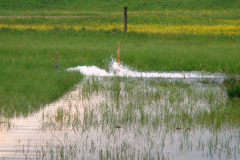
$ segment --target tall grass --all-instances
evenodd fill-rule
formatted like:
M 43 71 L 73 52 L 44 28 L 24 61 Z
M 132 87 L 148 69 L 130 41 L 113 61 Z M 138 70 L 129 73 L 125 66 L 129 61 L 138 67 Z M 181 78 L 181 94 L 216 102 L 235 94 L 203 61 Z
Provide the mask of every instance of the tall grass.
M 54 69 L 54 55 L 57 50 L 52 48 L 50 44 L 48 47 L 40 42 L 41 37 L 40 36 L 36 43 L 34 33 L 27 34 L 18 32 L 12 33 L 6 33 L 5 31 L 1 34 L 4 39 L 1 44 L 0 54 L 1 60 L 1 69 L 0 73 L 1 77 L 0 81 L 1 83 L 0 89 L 1 93 L 0 97 L 1 114 L 8 116 L 13 116 L 15 113 L 24 115 L 37 109 L 41 106 L 47 103 L 51 102 L 59 97 L 64 93 L 69 90 L 72 86 L 80 81 L 83 76 L 78 73 L 72 73 L 64 72 L 62 64 L 63 55 L 60 55 L 60 67 L 61 73 Z M 45 44 L 49 43 L 49 39 L 44 41 Z
M 239 6 L 238 1 L 219 1 L 213 0 L 209 1 L 177 0 L 173 3 L 167 0 L 161 1 L 148 1 L 144 0 L 127 2 L 128 1 L 98 1 L 92 0 L 87 2 L 79 0 L 67 1 L 68 0 L 54 1 L 39 0 L 11 1 L 3 0 L 0 5 L 0 15 L 42 15 L 43 17 L 18 18 L 10 17 L 0 19 L 0 57 L 1 61 L 0 80 L 0 104 L 2 113 L 13 115 L 15 111 L 20 111 L 27 114 L 27 110 L 33 110 L 34 106 L 37 108 L 57 98 L 81 80 L 82 76 L 78 73 L 65 73 L 65 69 L 79 65 L 94 65 L 108 70 L 108 62 L 115 57 L 116 51 L 116 42 L 121 41 L 121 57 L 122 63 L 142 71 L 174 71 L 195 70 L 215 72 L 224 72 L 228 74 L 240 74 L 239 55 Z M 123 6 L 128 6 L 129 18 L 128 16 L 129 29 L 128 33 L 123 33 L 122 18 L 122 12 Z M 89 17 L 84 16 L 75 18 L 60 17 L 52 19 L 45 17 L 49 15 L 92 15 Z M 54 71 L 54 56 L 55 52 L 59 52 L 59 70 L 63 72 Z
M 51 101 L 61 95 L 72 86 L 81 80 L 81 75 L 78 73 L 68 73 L 64 72 L 65 69 L 79 65 L 94 65 L 108 70 L 108 64 L 113 56 L 114 59 L 116 52 L 116 42 L 121 41 L 121 59 L 123 63 L 139 70 L 146 71 L 168 71 L 201 70 L 215 72 L 225 72 L 231 74 L 240 74 L 238 50 L 239 48 L 238 42 L 231 37 L 225 36 L 216 36 L 217 39 L 210 36 L 194 36 L 181 34 L 177 35 L 160 34 L 156 35 L 135 33 L 107 32 L 95 32 L 82 30 L 78 31 L 72 30 L 60 30 L 40 31 L 28 30 L 22 31 L 7 29 L 1 29 L 0 56 L 2 60 L 1 67 L 1 105 L 9 109 L 9 106 L 24 108 L 29 109 L 28 106 L 37 106 Z M 55 52 L 59 52 L 59 69 L 63 72 L 58 72 L 54 70 L 54 62 Z M 10 109 L 13 111 L 18 109 Z
M 233 153 L 239 150 L 239 140 L 237 136 L 240 117 L 239 116 L 240 111 L 236 104 L 229 101 L 225 96 L 225 88 L 215 84 L 204 84 L 198 83 L 188 84 L 180 81 L 170 82 L 155 78 L 133 78 L 109 77 L 103 78 L 89 77 L 82 82 L 77 90 L 64 96 L 61 102 L 52 105 L 57 107 L 55 111 L 45 112 L 46 117 L 42 118 L 41 122 L 43 131 L 51 131 L 55 133 L 64 130 L 64 135 L 66 130 L 75 130 L 69 133 L 62 141 L 64 145 L 63 149 L 65 153 L 74 152 L 73 156 L 80 157 L 86 157 L 95 159 L 100 157 L 116 159 L 144 159 L 143 156 L 147 156 L 150 159 L 157 159 L 158 156 L 169 157 L 170 160 L 183 155 L 189 155 L 194 151 L 196 156 L 200 157 L 205 155 L 222 157 L 226 156 L 226 150 L 228 150 L 228 156 L 237 158 L 238 154 Z M 48 152 L 51 147 L 57 149 L 59 144 L 47 143 L 36 147 L 43 150 L 38 153 L 46 152 L 46 156 L 57 156 L 60 152 Z M 77 148 L 69 148 L 72 144 L 73 141 Z M 176 157 L 170 158 L 172 154 Z M 51 145 L 50 148 L 45 145 Z M 79 151 L 74 149 L 79 148 Z

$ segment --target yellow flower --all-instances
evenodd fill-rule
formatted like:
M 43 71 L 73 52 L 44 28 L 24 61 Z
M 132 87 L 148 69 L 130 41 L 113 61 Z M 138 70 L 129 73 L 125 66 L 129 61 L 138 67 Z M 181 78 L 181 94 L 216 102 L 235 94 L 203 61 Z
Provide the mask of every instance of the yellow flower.
M 166 17 L 170 19 L 187 20 L 190 16 L 190 18 L 195 17 L 200 15 L 204 17 L 205 15 L 212 18 L 212 15 L 219 15 L 224 14 L 222 15 L 233 13 L 230 11 L 213 11 L 209 10 L 195 11 L 173 11 L 166 10 L 162 11 L 131 11 L 127 13 L 130 17 L 148 19 L 146 23 L 128 23 L 128 31 L 149 33 L 176 34 L 203 34 L 218 35 L 222 34 L 227 35 L 240 35 L 240 20 L 209 19 L 205 19 L 211 23 L 204 24 L 197 20 L 189 24 L 179 25 L 181 24 L 171 24 L 173 23 L 166 24 L 167 22 L 160 24 L 156 24 L 153 20 L 159 18 L 160 15 L 164 15 Z M 64 23 L 56 24 L 40 24 L 36 23 L 32 24 L 0 24 L 0 28 L 10 28 L 22 30 L 28 29 L 41 30 L 50 30 L 56 28 L 67 29 L 72 28 L 76 30 L 80 30 L 84 28 L 87 30 L 99 31 L 100 30 L 106 30 L 106 31 L 115 29 L 123 31 L 123 22 L 113 22 L 113 23 L 97 21 L 101 19 L 94 19 L 93 21 L 87 20 L 86 23 L 84 22 L 81 24 L 76 25 Z M 57 14 L 75 14 L 75 12 L 65 11 L 52 11 L 52 13 Z M 114 16 L 123 14 L 120 12 L 116 12 L 112 14 Z M 102 12 L 97 14 L 103 14 Z M 47 12 L 50 13 L 50 11 Z

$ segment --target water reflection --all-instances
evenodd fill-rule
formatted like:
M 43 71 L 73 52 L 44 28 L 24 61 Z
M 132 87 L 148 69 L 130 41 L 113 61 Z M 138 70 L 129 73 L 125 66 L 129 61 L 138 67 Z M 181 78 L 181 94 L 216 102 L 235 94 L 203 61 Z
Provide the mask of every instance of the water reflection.
M 10 129 L 4 128 L 5 123 L 0 123 L 1 128 L 0 141 L 0 157 L 6 159 L 20 158 L 47 159 L 97 159 L 101 158 L 106 159 L 194 159 L 240 159 L 239 130 L 234 124 L 230 124 L 226 121 L 219 126 L 212 124 L 208 126 L 202 122 L 201 116 L 211 112 L 217 108 L 225 108 L 227 99 L 224 87 L 215 83 L 209 84 L 196 82 L 192 83 L 187 83 L 180 81 L 170 82 L 162 79 L 114 77 L 87 77 L 76 87 L 77 89 L 67 94 L 57 101 L 44 107 L 37 112 L 26 117 L 21 117 L 11 118 L 11 125 Z

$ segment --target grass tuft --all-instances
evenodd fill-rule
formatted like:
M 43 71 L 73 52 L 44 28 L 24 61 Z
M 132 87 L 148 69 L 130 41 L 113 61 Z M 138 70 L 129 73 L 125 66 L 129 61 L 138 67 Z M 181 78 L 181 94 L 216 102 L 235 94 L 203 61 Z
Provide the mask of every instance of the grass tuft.
M 240 80 L 239 80 L 235 78 L 233 78 L 225 80 L 225 84 L 227 88 L 227 94 L 229 98 L 233 101 L 235 99 L 236 99 L 240 98 Z

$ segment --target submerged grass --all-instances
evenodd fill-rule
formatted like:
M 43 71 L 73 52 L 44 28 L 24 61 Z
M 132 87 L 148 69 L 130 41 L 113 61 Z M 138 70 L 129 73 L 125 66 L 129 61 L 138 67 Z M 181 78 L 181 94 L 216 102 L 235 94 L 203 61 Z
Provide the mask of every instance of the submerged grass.
M 238 100 L 240 97 L 240 86 L 239 79 L 235 78 L 231 78 L 224 81 L 224 82 L 227 88 L 227 94 L 229 98 L 233 101 Z
M 117 78 L 104 78 L 99 81 L 99 78 L 92 77 L 84 80 L 78 90 L 63 97 L 63 101 L 66 101 L 70 108 L 79 109 L 84 107 L 84 110 L 80 112 L 73 112 L 65 111 L 61 109 L 56 111 L 55 117 L 60 117 L 62 123 L 63 117 L 79 118 L 80 125 L 87 126 L 98 126 L 104 125 L 113 127 L 116 126 L 126 126 L 134 124 L 138 124 L 154 126 L 158 126 L 162 123 L 167 123 L 168 128 L 175 129 L 180 126 L 184 126 L 187 128 L 191 126 L 200 124 L 209 126 L 211 128 L 217 128 L 222 127 L 210 121 L 211 120 L 217 121 L 221 124 L 227 123 L 238 126 L 239 116 L 238 118 L 239 110 L 235 108 L 236 104 L 233 103 L 226 98 L 225 88 L 214 84 L 203 84 L 199 83 L 191 84 L 187 84 L 180 81 L 173 82 L 169 82 L 159 79 L 148 79 L 132 78 L 134 79 L 115 77 Z M 67 118 L 66 119 L 66 125 L 72 125 Z M 86 99 L 86 103 L 82 104 L 78 104 L 78 99 L 83 103 Z M 76 98 L 72 103 L 67 99 Z M 234 111 L 231 114 L 232 118 L 228 118 L 230 111 Z M 68 116 L 68 114 L 82 114 L 80 115 L 74 115 Z M 51 120 L 53 122 L 52 116 L 48 116 Z M 59 118 L 54 118 L 57 122 Z M 224 113 L 228 113 L 224 117 Z M 174 121 L 170 121 L 173 117 Z M 231 121 L 235 119 L 233 124 Z M 76 107 L 80 105 L 80 108 Z
M 166 157 L 169 159 L 175 159 L 191 152 L 198 153 L 198 158 L 208 156 L 212 158 L 216 156 L 222 158 L 227 155 L 229 159 L 238 157 L 239 145 L 239 140 L 236 136 L 238 126 L 240 125 L 239 120 L 240 109 L 226 97 L 225 88 L 214 84 L 204 84 L 200 83 L 188 84 L 180 81 L 170 82 L 160 79 L 122 78 L 117 77 L 111 78 L 101 78 L 91 77 L 84 80 L 77 91 L 68 94 L 59 102 L 54 104 L 60 108 L 53 112 L 49 112 L 46 117 L 42 119 L 42 131 L 51 130 L 54 132 L 65 130 L 73 130 L 76 138 L 73 145 L 69 135 L 63 140 L 65 145 L 62 152 L 66 154 L 74 152 L 73 157 L 83 158 L 122 159 L 154 159 Z M 59 152 L 57 151 L 50 154 L 48 147 L 42 147 L 43 151 L 37 150 L 41 159 L 41 153 L 47 153 L 43 156 L 59 156 Z M 51 148 L 57 149 L 60 143 L 50 143 Z M 70 149 L 69 146 L 76 146 Z M 206 132 L 209 136 L 204 136 Z M 45 146 L 45 144 L 37 146 Z

